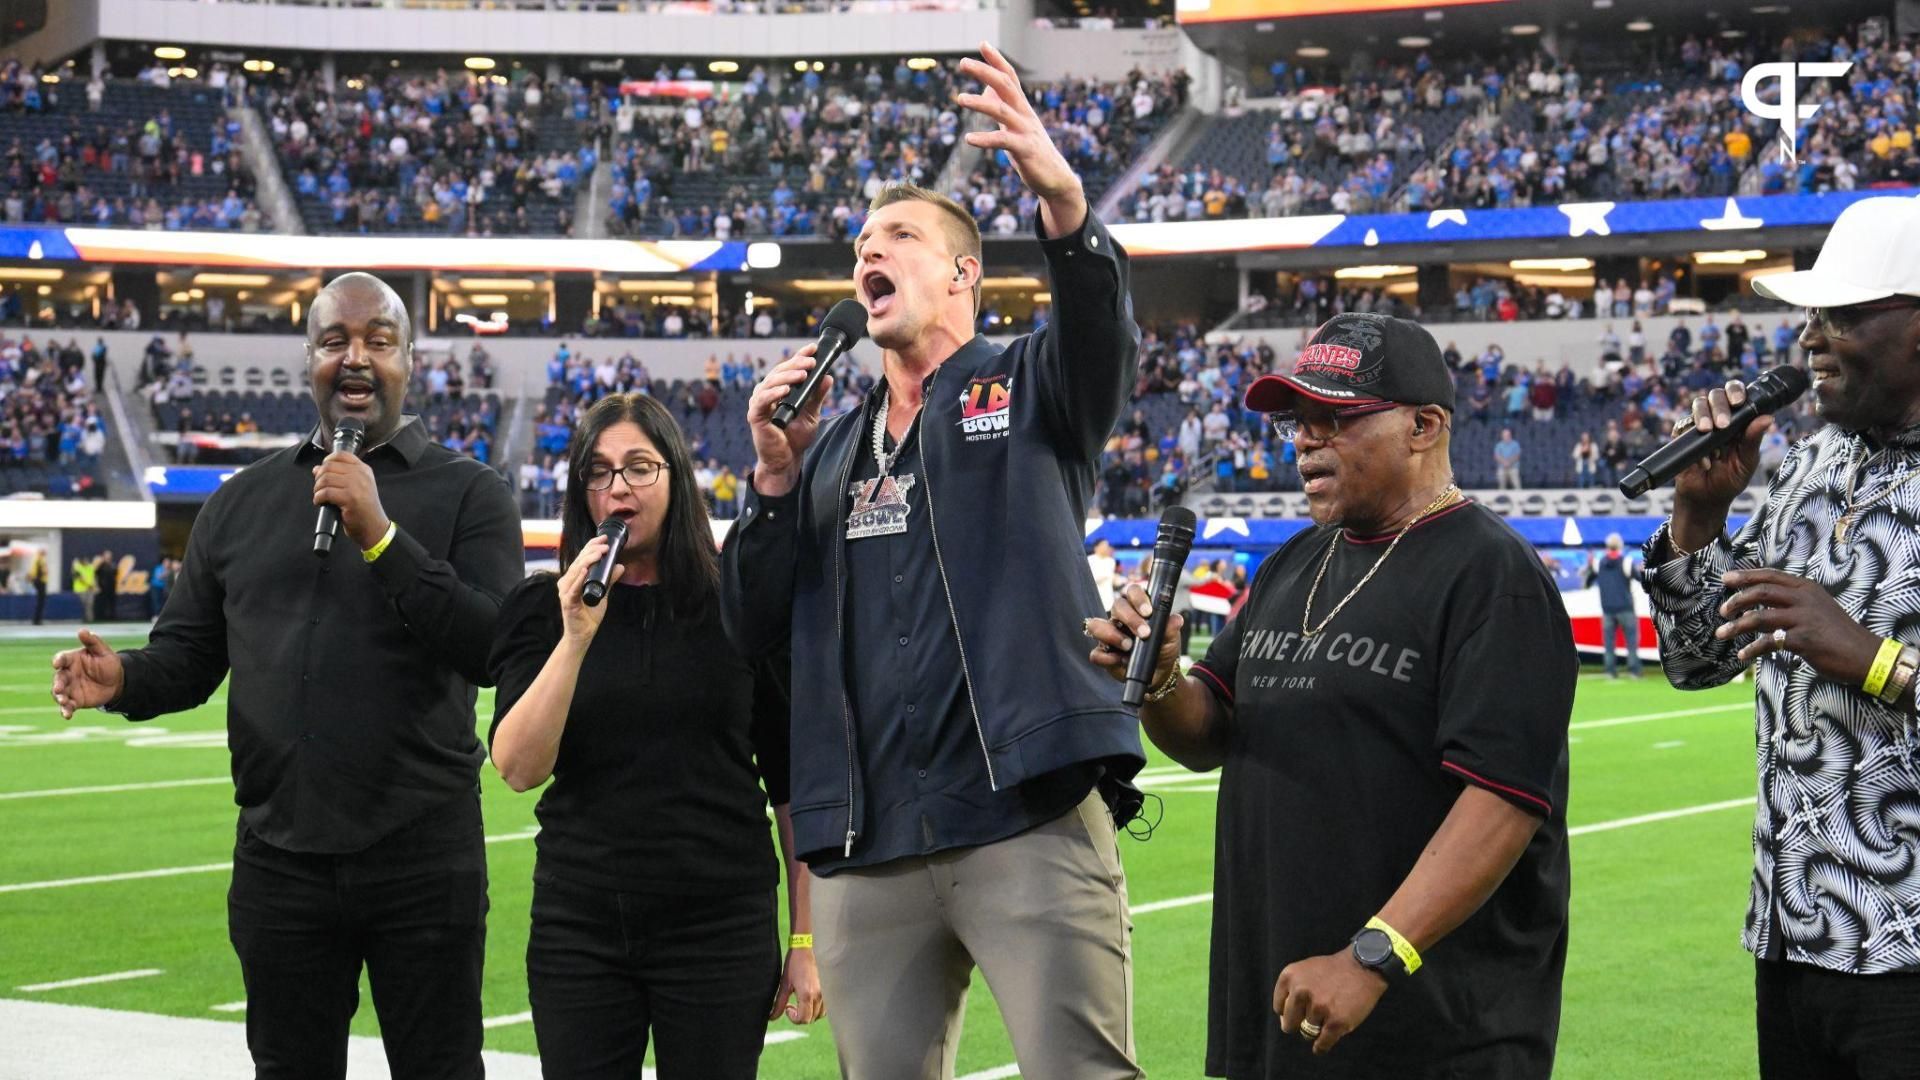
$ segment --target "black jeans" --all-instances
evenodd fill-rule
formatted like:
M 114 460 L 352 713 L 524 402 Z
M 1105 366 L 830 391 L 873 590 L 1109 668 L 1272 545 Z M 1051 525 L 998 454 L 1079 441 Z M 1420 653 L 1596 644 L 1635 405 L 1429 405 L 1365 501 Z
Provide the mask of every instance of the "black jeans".
M 359 1006 L 359 975 L 365 964 L 390 1066 L 395 1077 L 461 1079 L 483 1077 L 480 989 L 488 899 L 485 854 L 478 795 L 466 795 L 360 852 L 344 855 L 302 854 L 275 848 L 240 826 L 229 898 L 230 937 L 240 960 L 247 996 L 247 1038 L 259 1078 L 344 1078 L 349 1021 Z
M 639 1077 L 651 1034 L 660 1080 L 751 1080 L 756 1074 L 781 963 L 774 892 L 729 896 L 673 896 L 617 892 L 585 886 L 536 870 L 527 963 L 530 997 L 543 1074 L 549 1080 Z
M 1857 975 L 1832 972 L 1808 964 L 1758 960 L 1756 976 L 1758 1051 L 1761 1080 L 1912 1080 L 1920 1077 L 1920 974 Z

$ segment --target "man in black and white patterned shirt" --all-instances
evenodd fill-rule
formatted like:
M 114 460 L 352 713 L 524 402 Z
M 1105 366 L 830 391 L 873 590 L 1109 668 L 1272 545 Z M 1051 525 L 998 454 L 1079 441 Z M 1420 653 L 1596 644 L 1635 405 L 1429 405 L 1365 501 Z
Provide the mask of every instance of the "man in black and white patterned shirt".
M 1647 545 L 1648 587 L 1668 680 L 1683 690 L 1722 685 L 1755 661 L 1759 797 L 1753 833 L 1755 861 L 1743 943 L 1755 954 L 1760 1073 L 1764 1079 L 1920 1076 L 1920 743 L 1912 684 L 1920 653 L 1920 399 L 1920 201 L 1877 197 L 1856 203 L 1837 220 L 1813 269 L 1755 279 L 1756 293 L 1810 309 L 1799 340 L 1809 357 L 1817 413 L 1828 425 L 1794 447 L 1767 489 L 1765 504 L 1730 541 L 1724 532 L 1730 502 L 1753 480 L 1769 417 L 1754 422 L 1741 440 L 1676 479 L 1674 515 Z M 1694 424 L 1725 427 L 1746 395 L 1737 381 L 1695 400 Z

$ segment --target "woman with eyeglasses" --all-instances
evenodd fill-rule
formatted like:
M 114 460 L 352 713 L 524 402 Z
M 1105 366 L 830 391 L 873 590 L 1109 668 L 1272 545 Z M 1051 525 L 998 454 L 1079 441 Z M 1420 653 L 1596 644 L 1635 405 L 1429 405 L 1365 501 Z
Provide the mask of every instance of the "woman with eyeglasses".
M 612 394 L 592 405 L 574 433 L 560 544 L 561 574 L 536 574 L 504 600 L 489 666 L 499 686 L 490 744 L 495 767 L 516 792 L 548 784 L 535 810 L 540 823 L 527 967 L 534 1026 L 545 1077 L 638 1077 L 651 1039 L 661 1079 L 754 1077 L 767 1023 L 784 1009 L 791 1022 L 810 1023 L 824 1012 L 812 955 L 805 869 L 788 859 L 790 939 L 784 965 L 777 940 L 776 893 L 780 875 L 765 811 L 772 802 L 783 846 L 790 851 L 786 666 L 748 662 L 728 644 L 717 603 L 718 558 L 687 442 L 666 408 L 644 394 Z M 629 530 L 603 603 L 589 607 L 582 598 L 587 576 L 608 548 L 596 527 L 610 517 L 623 518 Z

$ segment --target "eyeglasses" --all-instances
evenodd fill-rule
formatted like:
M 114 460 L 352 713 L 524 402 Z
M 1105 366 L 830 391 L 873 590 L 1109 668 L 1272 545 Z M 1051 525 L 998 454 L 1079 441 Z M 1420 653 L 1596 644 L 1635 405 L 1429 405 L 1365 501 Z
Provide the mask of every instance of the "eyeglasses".
M 623 477 L 629 488 L 636 490 L 652 486 L 658 479 L 661 472 L 669 467 L 666 463 L 650 461 L 639 461 L 618 469 L 599 465 L 588 468 L 582 477 L 585 489 L 591 491 L 601 491 L 611 489 L 615 475 Z
M 1885 300 L 1833 307 L 1814 307 L 1806 309 L 1806 321 L 1810 325 L 1818 328 L 1824 336 L 1833 339 L 1846 339 L 1873 314 L 1884 311 L 1911 308 L 1920 304 L 1920 298 L 1908 297 L 1897 297 Z
M 1401 403 L 1386 401 L 1331 410 L 1321 416 L 1305 417 L 1295 412 L 1278 412 L 1269 414 L 1268 419 L 1277 437 L 1288 442 L 1294 441 L 1303 433 L 1320 442 L 1328 442 L 1337 438 L 1345 421 L 1398 408 Z

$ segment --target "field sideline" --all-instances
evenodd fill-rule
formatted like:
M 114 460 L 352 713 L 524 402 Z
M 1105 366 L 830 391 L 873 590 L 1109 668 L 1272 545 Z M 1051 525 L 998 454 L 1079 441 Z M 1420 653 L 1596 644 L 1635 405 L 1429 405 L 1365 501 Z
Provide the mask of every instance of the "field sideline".
M 63 722 L 46 694 L 51 641 L 0 641 L 0 886 L 0 999 L 127 1011 L 230 1024 L 237 1034 L 244 995 L 225 929 L 225 894 L 234 823 L 224 741 L 223 691 L 198 711 L 137 726 L 98 712 Z M 1729 1078 L 1754 1075 L 1751 959 L 1737 944 L 1746 895 L 1753 788 L 1750 685 L 1682 695 L 1653 675 L 1641 682 L 1582 677 L 1572 735 L 1573 928 L 1557 1076 L 1564 1078 Z M 1122 840 L 1135 919 L 1136 1025 L 1139 1054 L 1149 1076 L 1182 1079 L 1201 1076 L 1216 776 L 1194 776 L 1156 757 L 1142 784 L 1162 798 L 1165 815 L 1150 841 Z M 485 1008 L 489 1051 L 533 1054 L 523 967 L 533 854 L 534 796 L 511 793 L 489 769 L 483 776 L 491 881 Z M 770 1080 L 826 1080 L 838 1074 L 826 1026 L 796 1027 L 772 1024 L 760 1074 Z M 975 978 L 960 1055 L 960 1076 L 991 1080 L 1019 1075 L 984 981 Z M 0 1077 L 33 1077 L 6 1047 L 36 1032 L 10 1027 L 0 1000 Z M 125 1068 L 112 1076 L 145 1077 L 138 1038 L 105 1049 Z M 378 1035 L 365 983 L 355 1035 Z M 491 718 L 491 693 L 482 691 L 480 724 Z M 138 644 L 138 629 L 112 640 L 121 647 Z

